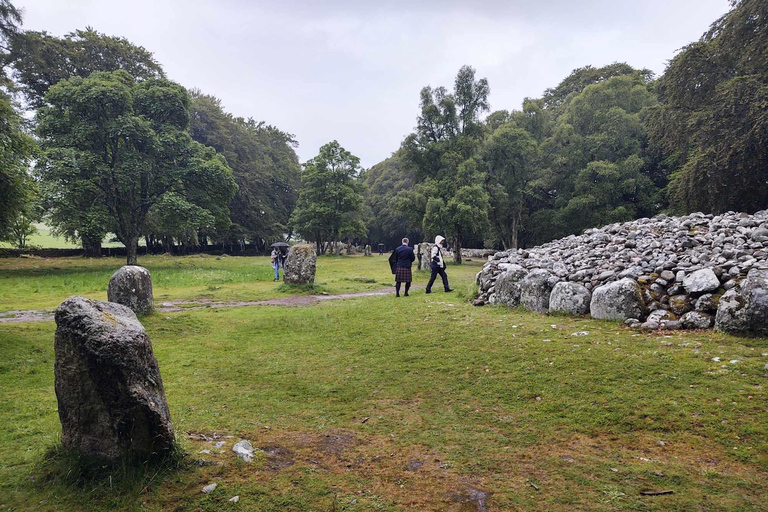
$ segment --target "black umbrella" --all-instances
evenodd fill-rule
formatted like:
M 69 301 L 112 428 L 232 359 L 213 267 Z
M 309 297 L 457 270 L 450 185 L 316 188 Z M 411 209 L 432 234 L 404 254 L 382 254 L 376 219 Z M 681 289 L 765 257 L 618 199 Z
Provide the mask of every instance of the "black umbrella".
M 270 247 L 278 248 L 282 248 L 289 247 L 289 244 L 282 242 L 278 242 L 276 243 L 272 243 Z

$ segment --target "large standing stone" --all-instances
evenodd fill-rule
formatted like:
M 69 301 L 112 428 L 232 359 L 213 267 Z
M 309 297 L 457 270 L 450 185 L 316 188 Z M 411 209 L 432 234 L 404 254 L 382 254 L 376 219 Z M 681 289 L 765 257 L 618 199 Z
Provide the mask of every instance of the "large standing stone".
M 683 286 L 688 293 L 701 293 L 710 292 L 716 290 L 720 287 L 720 282 L 714 271 L 710 268 L 705 268 L 703 269 L 697 270 L 686 276 L 683 281 Z
M 170 451 L 174 441 L 174 433 L 164 392 L 162 380 L 149 337 L 134 313 L 127 307 L 117 304 L 74 296 L 64 301 L 54 314 L 57 327 L 55 337 L 55 387 L 62 430 L 62 443 L 65 448 L 75 450 L 88 456 L 113 461 L 127 457 L 139 456 L 143 459 Z
M 557 278 L 547 271 L 540 269 L 536 269 L 527 274 L 520 283 L 520 304 L 526 309 L 530 311 L 541 312 L 548 312 L 550 295 Z
M 643 317 L 644 303 L 640 287 L 636 281 L 630 278 L 626 278 L 606 284 L 597 288 L 593 292 L 590 307 L 590 313 L 593 318 L 605 320 L 624 320 L 630 318 L 639 318 Z
M 511 307 L 515 307 L 520 304 L 521 290 L 521 282 L 529 272 L 519 265 L 511 265 L 505 272 L 500 275 L 495 284 L 496 302 L 504 304 Z
M 111 276 L 108 287 L 108 301 L 126 306 L 138 314 L 148 314 L 154 312 L 154 304 L 152 283 L 150 273 L 146 268 L 135 265 L 125 265 L 119 269 Z
M 314 282 L 316 270 L 316 263 L 317 257 L 314 245 L 310 244 L 300 244 L 292 247 L 289 251 L 284 267 L 284 279 L 286 283 L 293 284 L 310 284 Z
M 553 288 L 550 296 L 549 305 L 549 311 L 552 313 L 563 313 L 578 316 L 589 314 L 591 294 L 583 285 L 572 282 L 558 282 Z

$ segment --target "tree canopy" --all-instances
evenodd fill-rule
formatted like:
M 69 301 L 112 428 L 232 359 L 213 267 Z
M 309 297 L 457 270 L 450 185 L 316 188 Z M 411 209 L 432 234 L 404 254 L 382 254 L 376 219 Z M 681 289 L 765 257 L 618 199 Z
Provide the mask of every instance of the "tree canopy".
M 38 130 L 45 155 L 38 166 L 42 180 L 53 185 L 50 200 L 54 205 L 67 201 L 75 190 L 82 187 L 92 193 L 94 201 L 107 212 L 118 239 L 127 247 L 127 264 L 137 264 L 137 239 L 147 233 L 147 219 L 150 212 L 169 193 L 209 212 L 217 223 L 228 224 L 228 203 L 237 189 L 231 171 L 223 157 L 214 150 L 193 141 L 187 131 L 189 120 L 189 95 L 183 87 L 165 79 L 149 79 L 138 82 L 125 70 L 112 72 L 97 72 L 86 78 L 75 77 L 53 86 L 45 96 L 46 105 L 38 110 Z
M 731 210 L 752 212 L 767 207 L 768 187 L 768 6 L 764 0 L 743 0 L 710 27 L 700 40 L 687 46 L 673 58 L 658 84 L 660 104 L 650 114 L 647 123 L 653 142 L 658 145 L 675 170 L 668 190 L 671 206 L 678 212 L 700 211 L 718 213 Z
M 318 253 L 325 253 L 325 242 L 338 241 L 345 237 L 359 236 L 365 234 L 362 185 L 357 179 L 361 170 L 358 158 L 346 150 L 335 140 L 321 147 L 318 155 L 304 164 L 301 176 L 301 187 L 297 204 L 291 219 L 291 224 L 302 237 L 317 244 Z

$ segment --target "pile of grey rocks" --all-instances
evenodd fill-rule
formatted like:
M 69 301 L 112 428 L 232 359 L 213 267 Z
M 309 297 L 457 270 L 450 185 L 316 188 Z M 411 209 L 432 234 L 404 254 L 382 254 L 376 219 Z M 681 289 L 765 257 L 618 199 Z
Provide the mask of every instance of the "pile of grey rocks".
M 710 328 L 734 334 L 768 336 L 768 209 L 752 214 L 730 212 L 717 216 L 698 213 L 677 217 L 663 215 L 586 230 L 582 235 L 563 238 L 531 249 L 516 249 L 494 253 L 477 276 L 479 294 L 475 305 L 502 304 L 512 307 L 521 306 L 531 311 L 591 316 L 597 319 L 624 321 L 629 325 L 646 329 L 701 329 Z

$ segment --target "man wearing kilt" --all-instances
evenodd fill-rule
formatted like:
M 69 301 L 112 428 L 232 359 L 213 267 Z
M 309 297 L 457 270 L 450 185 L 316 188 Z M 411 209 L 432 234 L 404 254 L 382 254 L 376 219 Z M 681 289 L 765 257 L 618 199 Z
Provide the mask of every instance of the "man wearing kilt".
M 403 238 L 401 246 L 397 247 L 390 258 L 390 265 L 393 266 L 393 272 L 395 276 L 396 297 L 400 297 L 401 283 L 405 283 L 405 287 L 404 296 L 409 296 L 409 291 L 412 280 L 412 272 L 411 268 L 412 264 L 415 259 L 415 255 L 413 250 L 409 245 L 409 238 Z

